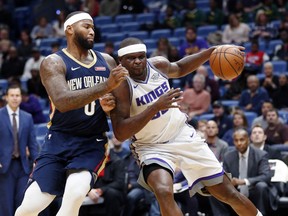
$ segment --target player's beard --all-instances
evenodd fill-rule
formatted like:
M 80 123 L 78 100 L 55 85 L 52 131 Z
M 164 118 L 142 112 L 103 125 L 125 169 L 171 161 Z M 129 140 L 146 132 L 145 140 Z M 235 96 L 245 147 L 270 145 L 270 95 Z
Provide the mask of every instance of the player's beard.
M 85 49 L 92 49 L 94 45 L 94 41 L 90 42 L 77 33 L 75 35 L 75 39 L 78 44 Z

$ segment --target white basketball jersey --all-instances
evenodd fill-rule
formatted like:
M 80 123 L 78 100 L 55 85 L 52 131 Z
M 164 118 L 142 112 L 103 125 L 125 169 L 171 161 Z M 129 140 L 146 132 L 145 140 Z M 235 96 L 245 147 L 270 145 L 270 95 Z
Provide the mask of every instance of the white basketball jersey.
M 131 117 L 136 115 L 142 112 L 158 100 L 160 96 L 170 90 L 169 82 L 167 78 L 164 74 L 159 71 L 147 61 L 147 76 L 145 81 L 136 81 L 128 77 L 128 82 L 130 86 L 131 101 L 130 114 Z M 159 111 L 147 125 L 140 131 L 134 135 L 135 142 L 140 143 L 164 143 L 172 140 L 181 130 L 185 124 L 187 118 L 185 114 L 181 112 L 178 108 L 169 108 L 171 109 Z

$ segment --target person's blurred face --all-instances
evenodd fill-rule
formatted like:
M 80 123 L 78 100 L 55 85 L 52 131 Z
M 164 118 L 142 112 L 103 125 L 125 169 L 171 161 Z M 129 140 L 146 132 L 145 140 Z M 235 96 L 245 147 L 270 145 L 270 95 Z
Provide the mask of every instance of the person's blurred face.
M 10 89 L 9 89 L 6 96 L 5 97 L 7 103 L 10 108 L 14 111 L 16 111 L 20 104 L 22 99 L 21 95 L 21 91 L 20 88 L 12 88 Z
M 186 38 L 188 42 L 192 41 L 191 42 L 195 40 L 197 35 L 196 36 L 196 31 L 195 33 L 192 29 L 188 29 L 190 30 L 187 30 L 186 34 Z
M 247 150 L 249 143 L 249 138 L 247 134 L 241 131 L 236 131 L 233 135 L 233 141 L 236 148 L 241 154 L 244 154 Z
M 285 86 L 287 83 L 287 76 L 283 74 L 279 75 L 279 85 L 281 86 Z
M 207 122 L 205 121 L 199 121 L 198 124 L 198 130 L 205 134 L 206 134 L 207 124 Z
M 249 90 L 253 92 L 257 90 L 259 86 L 259 81 L 256 77 L 252 76 L 254 77 L 248 77 L 247 81 L 247 85 L 249 89 Z
M 241 115 L 239 114 L 235 114 L 233 118 L 233 123 L 235 127 L 239 127 L 243 126 L 244 122 L 244 121 Z
M 258 52 L 259 47 L 258 46 L 257 44 L 252 44 L 251 49 L 252 52 Z
M 203 66 L 203 65 L 199 67 L 196 71 L 197 74 L 201 74 L 205 76 L 206 78 L 208 76 L 208 72 L 205 66 Z
M 193 82 L 193 87 L 196 92 L 198 92 L 204 89 L 204 84 L 202 79 L 198 77 L 194 77 Z
M 263 116 L 266 116 L 267 111 L 273 108 L 273 105 L 272 104 L 268 102 L 264 102 L 262 105 L 261 110 Z
M 206 125 L 206 133 L 207 137 L 213 137 L 217 136 L 219 131 L 218 128 L 218 127 L 215 121 L 208 121 Z
M 273 74 L 273 66 L 269 64 L 265 65 L 264 66 L 264 74 L 269 77 L 270 76 Z
M 275 125 L 278 123 L 278 117 L 276 112 L 274 111 L 268 111 L 266 115 L 266 119 L 268 123 L 268 124 Z
M 257 145 L 258 143 L 258 145 L 264 143 L 266 139 L 266 136 L 264 132 L 263 128 L 259 127 L 254 127 L 251 132 L 250 138 L 252 142 L 253 143 Z
M 225 109 L 221 106 L 215 106 L 217 107 L 213 107 L 213 114 L 217 117 L 223 116 L 224 110 Z

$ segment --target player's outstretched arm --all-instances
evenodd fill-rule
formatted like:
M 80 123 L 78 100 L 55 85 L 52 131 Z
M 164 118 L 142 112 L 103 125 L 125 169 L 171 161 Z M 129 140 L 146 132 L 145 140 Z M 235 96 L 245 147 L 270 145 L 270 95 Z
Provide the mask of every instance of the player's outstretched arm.
M 63 61 L 60 57 L 55 54 L 52 54 L 44 59 L 40 67 L 40 72 L 41 80 L 46 90 L 52 101 L 56 107 L 60 112 L 64 112 L 80 108 L 93 101 L 110 92 L 118 86 L 124 79 L 127 76 L 128 72 L 124 67 L 120 66 L 115 67 L 111 72 L 109 77 L 107 81 L 98 84 L 90 88 L 74 91 L 70 90 L 65 77 L 66 73 L 66 69 L 65 65 Z

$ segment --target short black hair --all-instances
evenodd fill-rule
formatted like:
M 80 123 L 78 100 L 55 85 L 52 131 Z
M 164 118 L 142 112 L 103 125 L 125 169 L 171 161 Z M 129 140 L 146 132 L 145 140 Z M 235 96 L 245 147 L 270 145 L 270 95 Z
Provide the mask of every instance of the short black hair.
M 13 84 L 8 85 L 8 87 L 5 92 L 5 95 L 8 95 L 8 91 L 11 89 L 15 89 L 19 88 L 22 96 L 22 89 L 20 85 L 16 84 L 13 83 Z
M 143 44 L 143 42 L 138 38 L 132 37 L 130 37 L 125 39 L 120 43 L 119 48 L 119 49 L 130 45 L 139 44 Z

